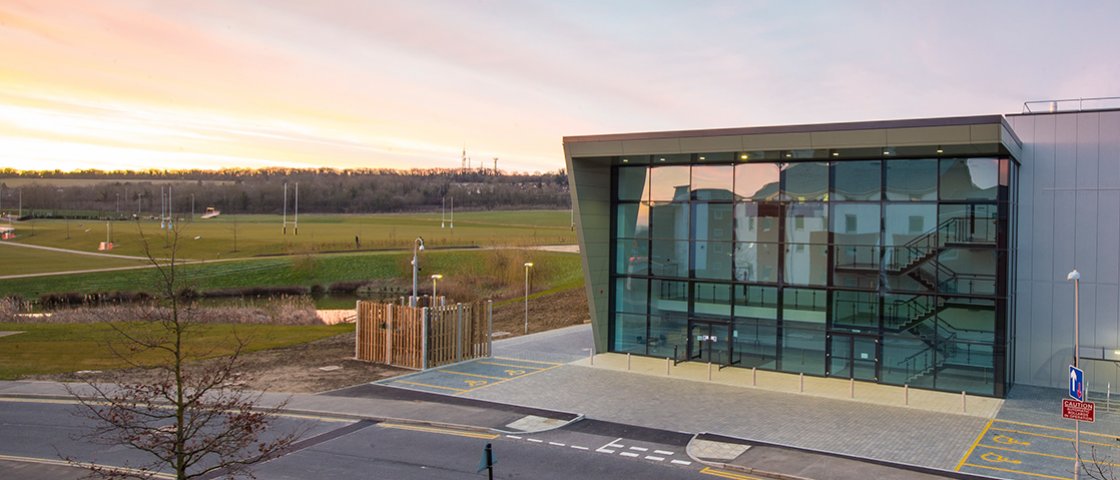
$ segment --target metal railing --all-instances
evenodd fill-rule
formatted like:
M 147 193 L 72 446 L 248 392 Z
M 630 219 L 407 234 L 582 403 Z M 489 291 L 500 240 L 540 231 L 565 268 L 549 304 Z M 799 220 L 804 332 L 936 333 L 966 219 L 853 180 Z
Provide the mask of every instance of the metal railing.
M 1031 101 L 1024 102 L 1022 113 L 1043 113 L 1074 112 L 1098 110 L 1115 109 L 1120 108 L 1120 97 L 1087 97 L 1083 98 L 1063 99 L 1055 99 Z

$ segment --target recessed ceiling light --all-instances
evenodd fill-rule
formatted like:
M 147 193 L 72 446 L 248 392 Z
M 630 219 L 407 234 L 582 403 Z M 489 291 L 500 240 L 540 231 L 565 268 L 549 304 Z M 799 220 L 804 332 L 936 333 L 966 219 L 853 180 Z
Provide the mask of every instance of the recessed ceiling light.
M 702 161 L 706 160 L 706 157 L 702 156 L 701 157 L 700 155 L 699 160 Z
M 627 159 L 622 159 L 623 164 L 624 163 L 628 163 L 630 161 Z
M 838 152 L 834 152 L 833 151 L 832 156 L 835 156 L 833 157 L 839 156 L 839 153 Z
M 749 159 L 749 155 L 747 154 L 741 154 L 740 157 L 740 159 L 745 160 Z
M 792 157 L 792 153 L 786 153 L 786 158 L 790 158 Z
M 659 158 L 660 163 L 661 162 L 665 162 L 667 160 L 664 158 Z
M 939 154 L 943 153 L 943 149 L 939 148 L 935 151 Z
M 890 153 L 888 150 L 884 150 L 882 154 L 886 156 L 891 154 Z

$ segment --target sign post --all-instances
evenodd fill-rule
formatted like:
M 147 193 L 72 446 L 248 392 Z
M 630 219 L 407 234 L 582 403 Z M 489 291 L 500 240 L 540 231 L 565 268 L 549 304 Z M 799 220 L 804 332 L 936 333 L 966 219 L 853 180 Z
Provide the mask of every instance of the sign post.
M 492 447 L 492 443 L 487 443 L 484 449 L 477 472 L 479 473 L 484 470 L 488 470 L 488 476 L 489 480 L 493 480 L 493 465 L 496 463 L 493 458 Z
M 1074 314 L 1074 352 L 1073 365 L 1070 366 L 1069 395 L 1080 403 L 1084 402 L 1084 381 L 1084 372 L 1078 368 L 1079 356 L 1079 288 L 1080 273 L 1075 269 L 1067 275 L 1067 281 L 1073 281 L 1075 289 Z M 1079 451 L 1080 441 L 1080 420 L 1075 417 L 1075 462 L 1073 476 L 1073 480 L 1078 480 L 1081 464 Z M 1063 399 L 1063 416 L 1065 417 L 1066 410 L 1065 405 L 1067 400 Z M 1089 414 L 1091 418 L 1093 409 L 1090 402 Z

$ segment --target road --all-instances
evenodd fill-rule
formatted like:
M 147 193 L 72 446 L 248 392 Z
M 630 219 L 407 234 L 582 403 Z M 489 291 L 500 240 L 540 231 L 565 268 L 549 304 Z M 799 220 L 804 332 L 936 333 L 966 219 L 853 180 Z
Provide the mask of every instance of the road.
M 281 418 L 277 423 L 277 431 L 307 428 L 306 441 L 284 456 L 255 467 L 257 478 L 282 479 L 330 478 L 456 479 L 476 475 L 484 446 L 491 442 L 496 460 L 495 478 L 569 479 L 574 478 L 639 478 L 682 479 L 713 478 L 683 452 L 690 435 L 610 423 L 585 420 L 563 428 L 539 434 L 508 435 L 391 423 L 330 421 L 307 418 Z M 0 478 L 77 478 L 81 472 L 56 465 L 59 455 L 109 465 L 137 464 L 143 457 L 121 446 L 104 447 L 79 440 L 77 436 L 88 428 L 86 419 L 74 416 L 75 405 L 26 401 L 1 401 L 0 406 Z M 42 464 L 27 459 L 44 459 Z

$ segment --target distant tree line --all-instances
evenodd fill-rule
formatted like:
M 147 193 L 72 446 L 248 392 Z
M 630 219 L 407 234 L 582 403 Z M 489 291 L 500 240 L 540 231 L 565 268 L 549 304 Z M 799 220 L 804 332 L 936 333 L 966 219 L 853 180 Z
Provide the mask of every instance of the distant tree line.
M 167 171 L 19 171 L 0 168 L 0 208 L 9 212 L 16 208 L 17 196 L 22 190 L 24 214 L 31 210 L 94 211 L 110 216 L 119 210 L 122 216 L 159 214 L 161 187 L 172 186 L 173 208 L 177 215 L 190 213 L 193 199 L 195 212 L 200 214 L 209 206 L 228 213 L 280 214 L 283 208 L 283 184 L 288 183 L 288 213 L 294 209 L 295 185 L 299 183 L 299 208 L 301 213 L 369 213 L 430 211 L 453 199 L 456 210 L 567 208 L 571 205 L 565 171 L 525 174 L 503 173 L 488 169 L 424 169 L 402 170 L 380 169 L 240 169 Z M 19 188 L 4 182 L 9 179 L 21 179 Z

